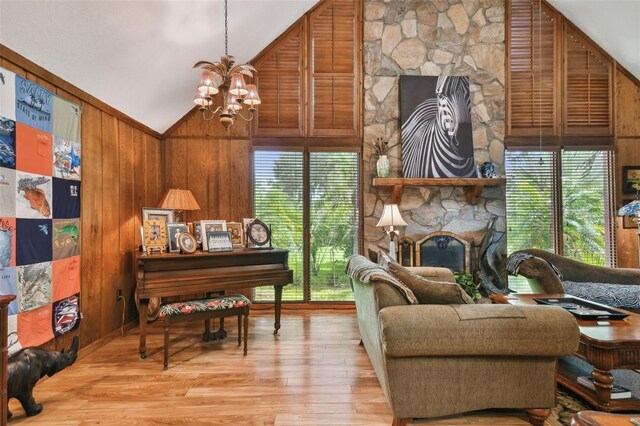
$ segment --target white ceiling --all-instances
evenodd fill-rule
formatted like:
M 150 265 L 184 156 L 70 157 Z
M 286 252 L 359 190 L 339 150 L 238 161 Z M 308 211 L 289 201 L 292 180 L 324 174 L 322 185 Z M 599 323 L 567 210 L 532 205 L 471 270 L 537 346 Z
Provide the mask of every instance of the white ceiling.
M 557 10 L 561 12 L 605 51 L 636 77 L 640 79 L 640 0 L 548 0 Z
M 0 42 L 6 46 L 83 90 L 155 130 L 162 133 L 190 110 L 199 72 L 191 67 L 199 60 L 217 61 L 224 52 L 224 4 L 222 0 L 124 1 L 100 0 L 67 1 L 27 0 L 0 0 Z M 313 6 L 319 0 L 229 0 L 229 53 L 242 63 L 251 59 Z
M 199 72 L 190 67 L 198 60 L 217 60 L 224 52 L 223 0 L 133 0 L 127 1 L 105 0 L 0 0 L 0 42 L 69 82 L 153 129 L 163 132 L 190 110 Z M 549 0 L 551 4 L 564 14 L 635 76 L 640 78 L 640 0 Z M 229 0 L 229 52 L 241 62 L 251 59 L 315 4 L 319 0 Z

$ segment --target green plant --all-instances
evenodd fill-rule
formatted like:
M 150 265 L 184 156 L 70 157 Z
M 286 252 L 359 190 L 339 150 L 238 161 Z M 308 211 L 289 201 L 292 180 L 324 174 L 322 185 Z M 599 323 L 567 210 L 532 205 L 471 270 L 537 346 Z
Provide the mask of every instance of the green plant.
M 479 290 L 480 284 L 475 284 L 473 281 L 473 277 L 471 274 L 462 272 L 454 272 L 454 276 L 456 281 L 464 290 L 474 301 L 481 300 L 482 296 Z

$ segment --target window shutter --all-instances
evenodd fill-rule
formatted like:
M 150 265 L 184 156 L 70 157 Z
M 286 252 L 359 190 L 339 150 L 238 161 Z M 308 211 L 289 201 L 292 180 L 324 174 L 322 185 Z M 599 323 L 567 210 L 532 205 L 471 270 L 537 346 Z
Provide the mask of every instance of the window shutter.
M 360 225 L 359 154 L 348 152 L 311 152 L 309 165 L 310 185 L 309 191 L 310 275 L 311 300 L 353 300 L 349 278 L 345 273 L 346 261 L 350 255 L 359 253 Z
M 563 252 L 566 257 L 582 262 L 594 265 L 607 266 L 614 264 L 613 258 L 608 248 L 614 247 L 613 242 L 612 222 L 616 218 L 611 216 L 611 209 L 609 201 L 613 196 L 610 184 L 610 158 L 612 154 L 608 151 L 562 151 L 562 187 L 563 231 Z
M 554 251 L 555 195 L 556 153 L 552 152 L 524 151 L 505 151 L 505 167 L 507 179 L 506 194 L 507 240 L 508 254 L 523 249 L 534 248 Z M 509 287 L 518 292 L 531 292 L 529 285 L 524 277 L 517 277 L 509 276 Z M 539 163 L 542 158 L 542 164 Z
M 564 134 L 569 135 L 612 135 L 611 119 L 612 115 L 611 95 L 612 77 L 612 62 L 605 57 L 569 24 L 565 22 L 565 91 L 564 95 L 565 107 Z
M 508 134 L 515 136 L 538 136 L 541 129 L 544 135 L 558 135 L 559 131 L 557 122 L 558 112 L 556 108 L 558 97 L 559 84 L 558 59 L 554 41 L 557 40 L 559 17 L 543 3 L 541 12 L 538 2 L 529 0 L 513 0 L 510 6 L 511 10 L 508 46 L 510 75 L 509 100 L 510 104 Z
M 267 51 L 266 55 L 257 59 L 254 64 L 257 70 L 256 82 L 262 101 L 258 108 L 255 123 L 256 137 L 265 136 L 303 136 L 302 77 L 303 64 L 303 22 L 295 26 L 276 46 Z
M 309 16 L 311 50 L 310 54 L 311 66 L 311 123 L 310 136 L 358 136 L 358 112 L 356 112 L 358 87 L 357 71 L 358 69 L 357 36 L 356 4 L 355 0 L 334 0 L 327 1 Z
M 275 247 L 289 249 L 289 266 L 294 272 L 294 282 L 284 288 L 283 300 L 296 301 L 303 301 L 303 279 L 304 275 L 303 260 L 303 152 L 273 151 L 254 151 L 254 217 L 260 219 L 272 228 L 272 242 Z M 274 301 L 274 291 L 272 287 L 260 287 L 255 289 L 255 301 Z

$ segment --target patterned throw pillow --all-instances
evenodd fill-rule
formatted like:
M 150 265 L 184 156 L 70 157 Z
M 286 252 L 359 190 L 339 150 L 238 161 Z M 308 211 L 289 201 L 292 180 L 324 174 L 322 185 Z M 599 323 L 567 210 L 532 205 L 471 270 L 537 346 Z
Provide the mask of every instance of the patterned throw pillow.
M 474 304 L 474 302 L 462 288 L 458 283 L 447 283 L 430 280 L 420 276 L 410 271 L 393 260 L 386 253 L 378 252 L 378 262 L 380 266 L 389 272 L 413 291 L 420 304 Z

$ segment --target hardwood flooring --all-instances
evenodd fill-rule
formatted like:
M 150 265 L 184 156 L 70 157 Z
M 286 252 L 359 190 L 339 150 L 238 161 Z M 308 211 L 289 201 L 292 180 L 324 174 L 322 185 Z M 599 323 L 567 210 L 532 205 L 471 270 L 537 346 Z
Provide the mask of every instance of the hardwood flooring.
M 139 360 L 137 328 L 88 355 L 69 368 L 37 385 L 35 393 L 36 400 L 44 404 L 44 411 L 38 416 L 27 418 L 16 399 L 11 401 L 10 408 L 14 415 L 9 424 L 48 425 L 124 424 L 131 425 L 170 424 L 243 425 L 391 425 L 392 417 L 383 393 L 363 347 L 358 345 L 359 335 L 354 311 L 337 310 L 307 311 L 283 310 L 281 335 L 273 337 L 273 314 L 269 311 L 252 310 L 250 318 L 248 355 L 243 357 L 241 348 L 237 347 L 236 321 L 225 321 L 229 336 L 225 341 L 201 342 L 202 322 L 192 322 L 172 327 L 169 370 L 162 370 L 162 327 L 160 323 L 150 324 L 147 343 L 148 359 Z M 416 422 L 427 425 L 527 425 L 523 413 L 487 411 Z

